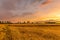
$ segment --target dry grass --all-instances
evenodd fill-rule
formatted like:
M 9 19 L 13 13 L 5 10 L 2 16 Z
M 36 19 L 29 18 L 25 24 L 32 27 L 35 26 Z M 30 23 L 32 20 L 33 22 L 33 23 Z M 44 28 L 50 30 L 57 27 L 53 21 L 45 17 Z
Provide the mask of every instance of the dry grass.
M 20 24 L 22 25 L 18 24 L 0 24 L 0 40 L 60 40 L 60 26 L 54 25 L 56 26 L 51 25 L 53 26 L 49 25 L 30 25 L 26 24 L 28 25 Z

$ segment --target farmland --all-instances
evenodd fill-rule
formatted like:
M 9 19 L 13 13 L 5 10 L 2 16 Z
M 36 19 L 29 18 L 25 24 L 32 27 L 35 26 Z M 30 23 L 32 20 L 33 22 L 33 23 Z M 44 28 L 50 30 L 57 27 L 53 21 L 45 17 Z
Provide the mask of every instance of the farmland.
M 0 40 L 60 40 L 60 25 L 55 25 L 57 24 L 54 25 L 50 25 L 52 24 L 48 25 L 49 24 L 46 25 L 42 24 L 44 25 L 32 24 L 0 24 Z

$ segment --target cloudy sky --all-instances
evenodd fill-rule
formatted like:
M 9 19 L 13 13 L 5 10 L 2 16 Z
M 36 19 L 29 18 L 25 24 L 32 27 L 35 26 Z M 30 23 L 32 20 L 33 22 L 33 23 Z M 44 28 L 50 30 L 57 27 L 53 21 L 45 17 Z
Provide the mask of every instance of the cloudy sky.
M 0 20 L 7 20 L 16 22 L 17 21 L 38 21 L 52 19 L 56 19 L 57 20 L 58 19 L 59 21 L 60 17 L 60 0 L 0 0 Z

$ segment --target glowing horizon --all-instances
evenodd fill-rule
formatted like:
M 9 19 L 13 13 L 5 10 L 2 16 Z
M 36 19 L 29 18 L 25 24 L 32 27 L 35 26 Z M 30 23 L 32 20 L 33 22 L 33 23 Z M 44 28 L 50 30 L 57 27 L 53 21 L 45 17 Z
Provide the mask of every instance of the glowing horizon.
M 0 0 L 0 20 L 6 21 L 5 20 L 16 22 L 21 21 L 40 21 L 52 19 L 55 20 L 60 20 L 60 0 Z

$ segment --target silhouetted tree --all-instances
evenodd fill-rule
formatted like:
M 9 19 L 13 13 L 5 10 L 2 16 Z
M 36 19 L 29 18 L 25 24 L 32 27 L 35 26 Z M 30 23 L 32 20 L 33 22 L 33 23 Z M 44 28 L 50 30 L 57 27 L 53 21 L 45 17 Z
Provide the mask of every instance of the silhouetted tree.
M 31 22 L 31 24 L 34 24 L 34 22 Z
M 27 23 L 30 23 L 30 21 L 27 21 Z
M 8 24 L 12 24 L 13 23 L 9 21 L 5 22 Z
M 39 24 L 39 22 L 36 22 L 36 24 Z
M 19 24 L 22 24 L 20 21 Z
M 20 24 L 20 22 L 16 22 L 18 23 L 14 23 L 16 24 Z
M 11 22 L 9 21 L 0 21 L 0 24 L 11 24 Z
M 0 23 L 1 25 L 1 20 Z
M 4 21 L 1 21 L 1 24 L 4 24 Z
M 24 24 L 26 24 L 25 20 L 23 23 Z
M 44 22 L 47 24 L 55 24 L 57 22 Z

